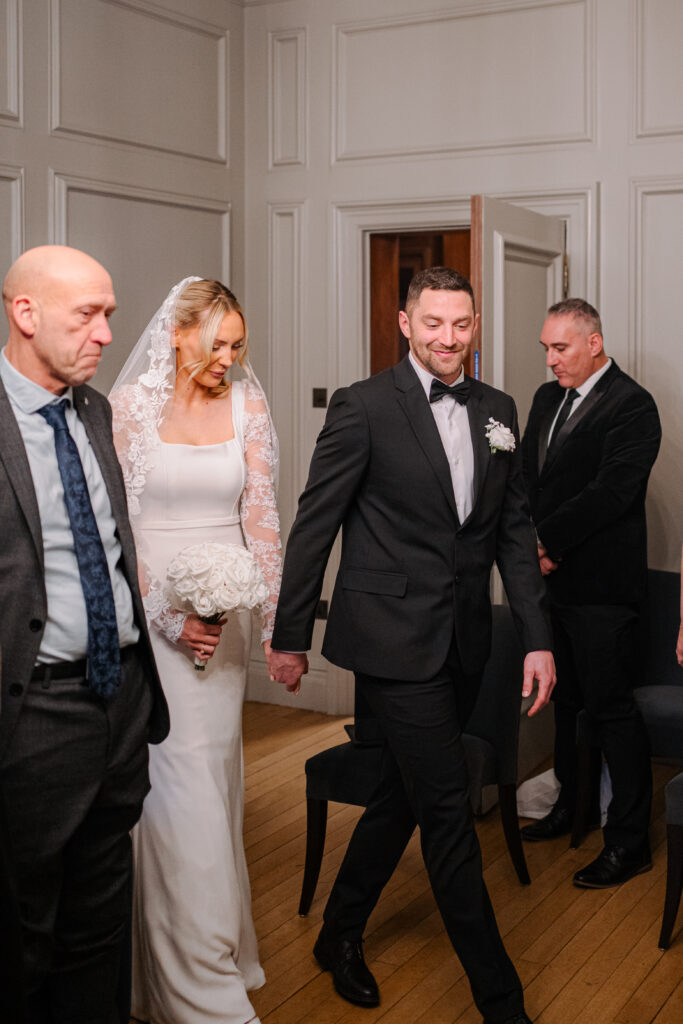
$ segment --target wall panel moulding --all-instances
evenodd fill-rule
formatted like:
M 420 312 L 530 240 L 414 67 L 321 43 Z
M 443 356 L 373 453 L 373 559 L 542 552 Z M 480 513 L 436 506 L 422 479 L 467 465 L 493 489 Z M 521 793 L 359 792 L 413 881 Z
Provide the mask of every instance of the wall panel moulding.
M 23 102 L 22 87 L 22 49 L 21 26 L 21 7 L 20 0 L 0 0 L 0 125 L 15 127 L 21 127 Z
M 269 69 L 269 167 L 306 165 L 307 105 L 306 58 L 306 32 L 304 28 L 270 33 L 268 37 Z
M 183 155 L 188 157 L 229 164 L 229 62 L 230 34 L 225 28 L 165 10 L 145 0 L 51 0 L 51 126 L 53 133 L 86 137 L 106 143 L 121 144 Z M 68 73 L 76 62 L 82 73 L 77 76 Z M 84 80 L 89 82 L 87 90 L 81 86 Z
M 678 0 L 637 0 L 634 7 L 635 69 L 633 84 L 635 136 L 640 139 L 683 135 L 683 104 L 680 84 L 681 46 L 683 39 L 683 4 Z
M 592 0 L 470 5 L 453 12 L 441 10 L 417 16 L 339 24 L 334 29 L 333 111 L 334 115 L 333 161 L 386 158 L 480 150 L 503 152 L 522 147 L 542 147 L 593 141 L 595 117 L 594 72 L 594 13 Z M 486 61 L 486 74 L 482 74 L 481 62 Z

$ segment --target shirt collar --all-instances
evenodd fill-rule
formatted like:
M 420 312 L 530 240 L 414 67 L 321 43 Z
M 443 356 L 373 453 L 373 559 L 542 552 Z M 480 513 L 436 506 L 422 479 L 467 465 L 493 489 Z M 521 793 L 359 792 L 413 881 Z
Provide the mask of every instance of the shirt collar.
M 28 378 L 15 368 L 6 357 L 5 348 L 0 354 L 0 377 L 11 400 L 20 410 L 28 414 L 36 413 L 39 409 L 48 404 L 54 403 L 66 397 L 73 406 L 73 399 L 72 389 L 70 385 L 62 395 L 57 395 Z
M 410 362 L 418 377 L 425 393 L 429 400 L 432 379 L 433 380 L 438 379 L 427 370 L 416 360 L 411 352 L 408 353 Z M 464 380 L 464 368 L 461 368 L 460 376 L 449 386 L 454 386 L 460 383 Z
M 585 398 L 595 385 L 600 378 L 605 374 L 612 364 L 611 357 L 607 361 L 602 367 L 589 377 L 579 386 L 575 389 L 583 399 Z

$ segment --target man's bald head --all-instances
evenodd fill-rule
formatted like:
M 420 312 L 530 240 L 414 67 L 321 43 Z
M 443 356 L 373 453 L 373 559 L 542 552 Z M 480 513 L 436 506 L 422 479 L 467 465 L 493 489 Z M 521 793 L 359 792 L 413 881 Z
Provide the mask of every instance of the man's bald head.
M 111 281 L 107 272 L 100 264 L 86 253 L 71 247 L 59 245 L 44 245 L 27 250 L 11 266 L 5 278 L 3 286 L 3 300 L 6 305 L 23 292 L 37 294 L 52 286 L 81 277 L 104 275 Z
M 103 347 L 112 340 L 107 320 L 116 307 L 111 279 L 104 267 L 84 252 L 66 246 L 48 245 L 30 249 L 17 259 L 8 272 L 3 285 L 3 300 L 9 324 L 9 337 L 6 354 L 11 363 L 26 376 L 55 393 L 63 391 L 67 386 L 81 384 L 90 379 L 97 368 Z

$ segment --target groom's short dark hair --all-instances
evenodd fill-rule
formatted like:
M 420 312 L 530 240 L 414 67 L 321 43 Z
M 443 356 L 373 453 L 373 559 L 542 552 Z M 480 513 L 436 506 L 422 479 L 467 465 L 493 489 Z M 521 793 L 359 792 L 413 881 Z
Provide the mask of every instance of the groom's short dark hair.
M 472 301 L 473 311 L 476 311 L 473 289 L 469 280 L 457 271 L 448 267 L 431 267 L 420 271 L 414 275 L 410 282 L 406 296 L 405 311 L 409 312 L 412 307 L 418 301 L 422 291 L 426 289 L 435 290 L 463 291 L 470 295 Z

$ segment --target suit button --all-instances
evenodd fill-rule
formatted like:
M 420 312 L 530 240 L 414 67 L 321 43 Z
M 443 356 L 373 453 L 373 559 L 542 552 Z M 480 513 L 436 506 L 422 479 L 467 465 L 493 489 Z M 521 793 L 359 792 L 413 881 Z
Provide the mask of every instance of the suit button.
M 32 632 L 38 632 L 42 627 L 42 621 L 36 618 L 30 620 L 29 627 Z
M 21 696 L 24 688 L 21 684 L 15 683 L 9 687 L 9 694 L 12 696 Z
M 456 584 L 460 583 L 461 579 L 462 578 L 458 575 L 455 575 L 454 580 L 454 581 Z

